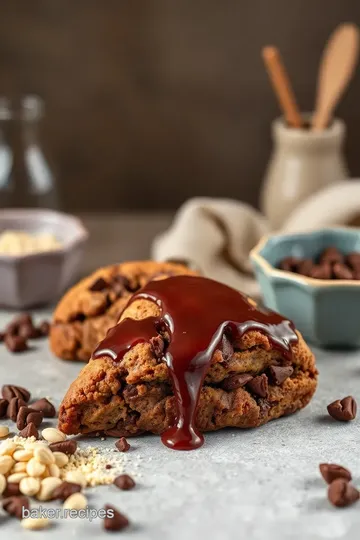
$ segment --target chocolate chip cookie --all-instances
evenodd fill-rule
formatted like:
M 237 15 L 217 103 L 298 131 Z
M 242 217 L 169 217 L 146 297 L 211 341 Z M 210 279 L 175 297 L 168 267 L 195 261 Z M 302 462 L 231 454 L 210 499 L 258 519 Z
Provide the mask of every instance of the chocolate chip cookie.
M 179 442 L 179 436 L 163 437 L 170 430 L 188 424 L 188 435 L 194 447 L 201 445 L 201 432 L 228 427 L 248 428 L 260 426 L 273 419 L 293 413 L 307 405 L 316 391 L 317 373 L 313 354 L 293 324 L 276 313 L 258 308 L 255 302 L 226 286 L 205 278 L 190 276 L 175 276 L 161 282 L 152 282 L 133 295 L 119 322 L 97 347 L 91 359 L 70 387 L 61 405 L 59 413 L 59 428 L 67 434 L 85 433 L 101 431 L 117 437 L 134 435 L 146 431 L 162 434 L 163 442 L 174 449 Z M 177 448 L 186 450 L 188 442 Z
M 183 265 L 172 263 L 159 263 L 152 261 L 140 261 L 138 262 L 127 262 L 102 268 L 82 280 L 67 292 L 61 300 L 55 310 L 50 331 L 50 346 L 53 353 L 64 360 L 88 361 L 96 345 L 105 335 L 108 329 L 116 324 L 130 297 L 149 280 L 165 278 L 169 276 L 181 274 L 192 274 L 196 273 Z

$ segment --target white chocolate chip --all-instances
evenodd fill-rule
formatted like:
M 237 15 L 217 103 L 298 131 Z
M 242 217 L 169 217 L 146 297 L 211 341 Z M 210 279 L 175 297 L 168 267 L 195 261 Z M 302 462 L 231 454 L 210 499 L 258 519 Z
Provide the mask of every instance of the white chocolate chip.
M 0 446 L 0 455 L 12 455 L 15 451 L 17 449 L 17 445 L 12 441 L 10 440 L 9 440 L 2 442 L 2 444 Z
M 40 481 L 38 478 L 30 477 L 26 477 L 21 480 L 19 484 L 19 489 L 21 493 L 27 496 L 33 496 L 37 494 L 40 488 Z
M 78 510 L 85 509 L 87 505 L 87 500 L 85 496 L 81 493 L 74 493 L 67 498 L 64 503 L 63 506 L 64 509 L 71 509 Z
M 13 455 L 13 457 L 16 461 L 21 462 L 27 462 L 33 457 L 33 453 L 32 450 L 27 450 L 23 449 L 21 450 L 16 450 Z
M 55 464 L 52 464 L 48 466 L 49 474 L 51 477 L 55 477 L 59 478 L 60 476 L 60 471 L 59 467 Z
M 48 527 L 50 524 L 50 520 L 47 518 L 26 518 L 21 520 L 21 525 L 24 529 L 31 530 L 39 530 Z
M 22 479 L 27 477 L 27 474 L 24 472 L 18 472 L 20 473 L 15 473 L 10 475 L 7 477 L 7 481 L 10 483 L 19 483 Z
M 7 474 L 12 468 L 15 462 L 14 461 L 12 457 L 8 455 L 2 455 L 4 456 L 0 456 L 0 474 Z
M 49 477 L 47 478 L 46 478 L 41 481 L 40 490 L 37 495 L 37 499 L 41 501 L 47 501 L 51 499 L 54 491 L 58 486 L 62 484 L 62 480 L 58 478 L 53 477 Z
M 6 479 L 4 475 L 2 474 L 0 474 L 0 494 L 1 496 L 6 487 Z
M 42 463 L 41 463 L 34 457 L 27 463 L 26 470 L 29 476 L 36 477 L 38 477 L 45 473 L 46 466 Z
M 45 465 L 49 465 L 53 463 L 55 463 L 55 458 L 53 454 L 49 448 L 44 447 L 40 446 L 39 448 L 35 448 L 34 452 L 34 456 L 39 462 L 44 464 Z
M 55 458 L 55 464 L 60 468 L 61 468 L 68 464 L 69 460 L 68 456 L 64 453 L 63 452 L 55 451 L 53 454 Z
M 68 471 L 65 476 L 66 481 L 81 485 L 84 489 L 87 485 L 87 481 L 85 477 L 80 471 L 74 470 L 72 471 Z
M 50 476 L 51 476 L 49 470 L 49 466 L 45 466 L 45 469 L 42 475 L 41 476 L 42 479 L 46 478 Z
M 62 442 L 66 440 L 66 435 L 57 429 L 55 428 L 47 428 L 42 431 L 42 436 L 47 442 L 52 443 Z
M 3 438 L 9 435 L 9 427 L 7 426 L 0 426 L 0 438 Z
M 10 472 L 13 473 L 21 472 L 25 472 L 27 468 L 27 462 L 16 462 L 13 466 Z

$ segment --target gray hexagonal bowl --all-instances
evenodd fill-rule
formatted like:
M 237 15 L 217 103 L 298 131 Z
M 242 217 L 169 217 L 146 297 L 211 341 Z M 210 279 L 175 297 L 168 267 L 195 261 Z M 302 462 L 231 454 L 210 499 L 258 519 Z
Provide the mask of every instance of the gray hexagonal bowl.
M 10 255 L 0 254 L 0 306 L 18 309 L 23 309 L 50 303 L 58 299 L 67 287 L 76 279 L 88 235 L 86 230 L 80 220 L 73 216 L 66 214 L 49 210 L 31 209 L 8 209 L 0 211 L 0 233 L 5 230 L 21 230 L 32 233 L 46 232 L 54 234 L 62 244 L 62 249 L 24 255 Z
M 325 347 L 360 347 L 360 281 L 350 280 L 319 280 L 280 270 L 276 267 L 282 259 L 289 256 L 316 258 L 322 250 L 330 246 L 335 246 L 344 254 L 354 251 L 360 252 L 360 229 L 348 228 L 328 228 L 311 232 L 264 237 L 253 250 L 250 255 L 266 306 L 281 313 L 294 322 L 305 338 L 317 345 Z

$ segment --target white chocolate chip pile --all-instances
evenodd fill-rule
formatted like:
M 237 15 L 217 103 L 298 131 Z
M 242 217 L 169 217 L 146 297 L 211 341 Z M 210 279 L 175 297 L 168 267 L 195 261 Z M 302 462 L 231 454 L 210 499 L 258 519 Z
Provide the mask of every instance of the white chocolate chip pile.
M 69 450 L 70 439 L 66 441 L 66 436 L 55 428 L 45 428 L 42 432 L 43 439 L 37 440 L 34 436 L 26 438 L 19 436 L 9 438 L 0 443 L 0 496 L 3 496 L 3 508 L 11 515 L 21 518 L 21 527 L 30 530 L 38 530 L 51 526 L 51 520 L 43 517 L 30 517 L 31 510 L 28 497 L 32 497 L 40 503 L 59 499 L 63 501 L 62 508 L 63 512 L 88 510 L 88 502 L 86 496 L 81 492 L 84 488 L 113 483 L 119 488 L 119 483 L 113 481 L 123 474 L 128 461 L 127 456 L 113 448 L 100 449 L 95 447 L 78 448 L 72 443 L 74 453 L 70 455 L 58 450 L 65 447 Z M 104 527 L 110 530 L 119 530 L 128 524 L 128 520 L 119 514 L 118 525 L 104 521 Z M 23 512 L 25 507 L 29 513 L 27 517 Z M 136 461 L 133 466 L 139 467 Z M 52 444 L 57 444 L 53 449 Z
M 69 456 L 62 452 L 52 452 L 48 447 L 48 442 L 54 442 L 55 432 L 63 436 L 56 428 L 48 428 L 43 430 L 42 434 L 48 436 L 51 429 L 51 440 L 37 440 L 33 437 L 25 438 L 17 436 L 3 441 L 0 445 L 0 474 L 4 475 L 7 482 L 19 482 L 28 477 L 36 478 L 40 480 L 50 477 L 80 484 L 84 487 L 92 487 L 100 485 L 107 485 L 113 483 L 114 478 L 128 470 L 128 457 L 114 449 L 107 448 L 102 450 L 92 446 L 88 446 L 84 448 L 78 448 L 74 454 Z M 30 496 L 36 496 L 40 489 Z M 138 464 L 136 462 L 133 467 L 137 468 Z M 35 489 L 33 482 L 31 489 Z M 0 488 L 2 479 L 0 475 Z M 30 495 L 28 492 L 23 494 Z
M 61 249 L 62 245 L 53 234 L 47 233 L 39 233 L 33 234 L 22 231 L 14 230 L 8 230 L 0 234 L 0 254 L 11 255 L 21 255 Z

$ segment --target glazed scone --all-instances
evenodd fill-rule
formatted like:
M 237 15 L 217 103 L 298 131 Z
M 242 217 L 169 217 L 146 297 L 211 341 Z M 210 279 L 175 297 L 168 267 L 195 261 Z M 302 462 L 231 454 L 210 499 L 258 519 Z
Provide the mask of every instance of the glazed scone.
M 300 333 L 293 331 L 296 340 L 291 347 L 291 360 L 287 359 L 265 333 L 252 328 L 242 335 L 241 339 L 232 340 L 224 334 L 210 361 L 200 392 L 196 413 L 196 426 L 202 431 L 216 430 L 225 427 L 247 428 L 260 426 L 272 419 L 292 413 L 306 406 L 315 392 L 317 381 L 317 372 L 313 355 Z M 159 434 L 173 426 L 177 416 L 177 405 L 172 388 L 170 373 L 164 358 L 165 351 L 172 343 L 167 333 L 160 329 L 157 336 L 133 346 L 117 361 L 107 355 L 93 357 L 70 387 L 61 405 L 59 413 L 59 428 L 67 434 L 87 433 L 102 431 L 113 436 L 128 436 L 147 431 Z M 158 304 L 136 295 L 122 315 L 118 328 L 120 332 L 128 318 L 140 321 L 150 317 L 161 317 L 162 311 Z M 253 303 L 249 303 L 249 309 L 256 309 Z M 217 305 L 213 305 L 213 310 L 219 309 Z M 205 309 L 203 316 L 207 317 L 208 313 Z M 187 291 L 182 291 L 186 298 Z
M 102 268 L 82 280 L 68 291 L 60 301 L 54 312 L 50 333 L 50 348 L 55 355 L 65 360 L 88 361 L 96 345 L 106 334 L 107 330 L 116 324 L 120 315 L 132 294 L 152 279 L 161 279 L 169 276 L 183 274 L 189 275 L 197 273 L 182 264 L 148 261 L 135 261 L 122 263 Z

